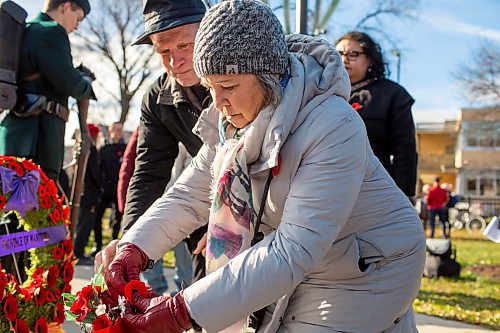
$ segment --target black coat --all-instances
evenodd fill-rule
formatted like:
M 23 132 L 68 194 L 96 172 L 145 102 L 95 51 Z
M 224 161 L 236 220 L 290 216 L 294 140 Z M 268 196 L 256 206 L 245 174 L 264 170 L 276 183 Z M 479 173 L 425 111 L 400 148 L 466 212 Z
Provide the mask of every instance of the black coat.
M 98 152 L 95 146 L 91 145 L 84 181 L 84 189 L 81 200 L 81 207 L 89 207 L 96 206 L 99 200 L 102 181 L 98 158 Z
M 120 168 L 123 158 L 124 152 L 126 148 L 126 144 L 122 141 L 117 143 L 113 143 L 109 142 L 99 149 L 100 165 L 102 174 L 104 194 L 111 198 L 117 198 L 117 188 L 119 172 Z
M 414 100 L 403 87 L 392 81 L 383 78 L 375 81 L 366 81 L 353 85 L 349 102 L 359 113 L 365 123 L 369 140 L 374 153 L 392 177 L 397 185 L 406 195 L 410 197 L 415 195 L 417 167 L 417 157 L 415 131 L 411 110 Z
M 135 169 L 129 185 L 122 225 L 124 230 L 128 230 L 143 213 L 148 209 L 150 205 L 164 193 L 165 188 L 171 177 L 172 168 L 179 151 L 178 144 L 182 142 L 191 156 L 195 156 L 202 145 L 200 138 L 193 133 L 192 129 L 198 120 L 202 108 L 207 107 L 210 101 L 208 91 L 204 91 L 205 96 L 204 103 L 197 108 L 189 100 L 186 96 L 186 89 L 180 86 L 166 74 L 162 74 L 151 86 L 143 98 L 138 136 L 137 156 L 135 164 Z

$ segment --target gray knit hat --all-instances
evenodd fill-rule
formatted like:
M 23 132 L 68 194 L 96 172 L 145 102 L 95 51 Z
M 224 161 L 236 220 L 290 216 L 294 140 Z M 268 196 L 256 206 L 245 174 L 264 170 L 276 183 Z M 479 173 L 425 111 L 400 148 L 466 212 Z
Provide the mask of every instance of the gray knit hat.
M 231 0 L 224 1 L 209 9 L 202 20 L 195 39 L 194 56 L 194 66 L 196 74 L 200 77 L 213 74 L 223 75 L 228 74 L 284 74 L 288 66 L 289 55 L 282 27 L 279 21 L 270 8 L 261 2 L 253 0 Z

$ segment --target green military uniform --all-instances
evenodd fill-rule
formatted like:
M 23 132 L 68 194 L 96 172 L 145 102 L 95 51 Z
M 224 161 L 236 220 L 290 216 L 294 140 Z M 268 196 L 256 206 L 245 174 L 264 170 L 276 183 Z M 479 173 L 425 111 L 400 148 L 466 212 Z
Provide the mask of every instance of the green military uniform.
M 21 54 L 19 73 L 19 86 L 21 93 L 27 93 L 43 95 L 50 101 L 56 102 L 67 108 L 69 95 L 79 100 L 91 97 L 92 90 L 91 85 L 78 70 L 73 67 L 69 38 L 66 30 L 45 13 L 40 13 L 33 21 L 28 23 L 26 27 Z M 56 116 L 43 111 L 39 116 L 20 118 L 10 112 L 0 125 L 0 155 L 9 155 L 33 158 L 51 178 L 56 178 L 62 168 L 64 149 L 65 122 Z M 27 81 L 22 79 L 37 73 L 41 73 L 37 79 Z

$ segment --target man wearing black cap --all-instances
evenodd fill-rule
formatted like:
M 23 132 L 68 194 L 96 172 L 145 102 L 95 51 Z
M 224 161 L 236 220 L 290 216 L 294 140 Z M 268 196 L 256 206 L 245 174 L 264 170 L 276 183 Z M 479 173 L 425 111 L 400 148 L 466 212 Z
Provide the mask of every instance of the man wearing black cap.
M 80 124 L 85 124 L 89 98 L 93 96 L 91 84 L 92 78 L 76 69 L 73 64 L 68 34 L 72 32 L 90 11 L 89 0 L 46 0 L 43 11 L 32 21 L 26 24 L 21 50 L 18 73 L 19 95 L 22 101 L 32 99 L 33 103 L 26 102 L 20 103 L 7 115 L 0 125 L 0 155 L 10 155 L 30 158 L 40 165 L 49 178 L 57 180 L 63 165 L 65 124 L 69 117 L 68 96 L 78 99 Z M 24 252 L 18 255 L 20 277 L 23 281 L 26 277 L 24 268 L 26 253 Z M 11 257 L 2 257 L 2 266 L 13 274 L 14 269 Z M 16 227 L 17 219 L 12 218 L 9 228 L 13 231 Z
M 156 199 L 162 195 L 170 178 L 174 161 L 179 152 L 178 146 L 179 142 L 183 143 L 190 155 L 195 156 L 202 145 L 202 141 L 191 131 L 203 109 L 209 105 L 210 99 L 208 91 L 200 85 L 200 80 L 196 75 L 193 68 L 193 47 L 198 26 L 206 10 L 205 6 L 201 0 L 146 0 L 144 8 L 145 31 L 133 44 L 152 44 L 161 59 L 166 72 L 153 83 L 144 97 L 142 102 L 135 169 L 129 185 L 122 225 L 124 230 L 128 230 Z M 116 242 L 112 242 L 109 246 L 96 256 L 95 264 L 97 268 L 101 261 L 106 265 L 115 253 Z M 204 276 L 204 258 L 200 255 L 193 255 L 194 281 Z M 199 239 L 204 235 L 206 227 L 194 232 L 187 241 L 190 251 L 194 250 Z M 150 281 L 151 271 L 148 277 L 148 284 L 155 284 L 155 281 Z M 162 270 L 159 266 L 158 270 L 161 274 Z

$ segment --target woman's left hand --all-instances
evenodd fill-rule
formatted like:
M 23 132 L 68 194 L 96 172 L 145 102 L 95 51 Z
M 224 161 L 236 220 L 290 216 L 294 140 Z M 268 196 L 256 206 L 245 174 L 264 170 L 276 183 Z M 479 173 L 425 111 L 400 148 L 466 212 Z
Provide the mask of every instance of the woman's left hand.
M 129 308 L 123 319 L 125 324 L 131 328 L 136 332 L 151 332 L 174 333 L 181 333 L 191 328 L 192 326 L 191 318 L 184 301 L 183 290 L 173 297 L 167 296 L 161 296 L 149 298 L 145 298 L 139 295 L 136 291 L 133 296 L 133 306 L 134 312 Z

